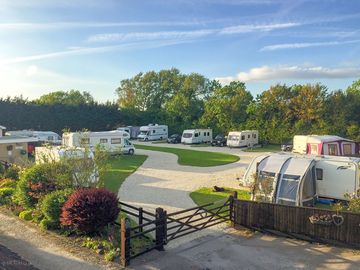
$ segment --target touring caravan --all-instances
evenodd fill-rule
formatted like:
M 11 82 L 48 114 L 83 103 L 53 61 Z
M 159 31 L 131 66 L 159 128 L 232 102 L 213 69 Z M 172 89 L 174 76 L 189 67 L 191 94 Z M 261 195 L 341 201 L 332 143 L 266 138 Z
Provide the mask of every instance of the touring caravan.
M 249 166 L 242 180 L 242 184 L 246 186 L 253 186 L 256 182 L 261 186 L 262 182 L 271 180 L 272 192 L 270 195 L 270 201 L 282 204 L 302 206 L 303 205 L 311 205 L 317 197 L 321 197 L 342 200 L 347 200 L 344 196 L 347 193 L 357 193 L 360 187 L 359 180 L 359 168 L 360 158 L 325 156 L 310 156 L 280 153 L 255 157 Z
M 136 137 L 140 140 L 148 141 L 159 140 L 167 140 L 168 136 L 168 126 L 166 125 L 150 124 L 147 126 L 141 126 L 139 135 Z
M 85 132 L 67 133 L 63 134 L 62 145 L 65 147 L 73 148 L 74 147 L 88 147 L 93 151 L 97 145 L 99 145 L 109 152 L 115 153 L 119 153 L 134 154 L 135 148 L 133 144 L 129 141 L 130 137 L 129 133 L 115 130 L 116 131 L 91 132 Z
M 293 152 L 303 154 L 321 155 L 344 156 L 354 156 L 359 155 L 359 143 L 338 136 L 324 135 L 320 136 L 316 135 L 295 135 L 293 139 Z
M 21 136 L 32 137 L 37 138 L 38 142 L 43 143 L 47 143 L 55 145 L 60 145 L 61 143 L 61 138 L 57 133 L 50 131 L 43 131 L 23 130 L 19 130 L 17 131 L 10 131 L 6 132 L 6 134 L 14 136 Z
M 258 144 L 258 131 L 256 130 L 246 130 L 242 131 L 233 131 L 229 132 L 227 140 L 227 146 L 231 148 L 234 147 L 252 147 L 257 144 Z
M 125 127 L 121 127 L 117 128 L 117 130 L 126 132 L 130 134 L 130 138 L 132 139 L 136 139 L 138 136 L 140 132 L 140 127 L 136 126 L 127 126 Z
M 212 129 L 190 129 L 188 130 L 184 130 L 182 135 L 181 142 L 181 143 L 186 144 L 192 144 L 207 143 L 211 142 L 213 138 L 212 135 Z

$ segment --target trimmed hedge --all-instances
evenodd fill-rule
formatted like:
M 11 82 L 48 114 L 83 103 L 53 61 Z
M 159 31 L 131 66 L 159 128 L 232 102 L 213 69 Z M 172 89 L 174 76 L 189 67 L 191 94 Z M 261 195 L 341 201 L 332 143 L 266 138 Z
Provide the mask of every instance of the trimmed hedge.
M 68 226 L 80 233 L 90 234 L 99 231 L 108 224 L 116 221 L 120 210 L 118 206 L 118 200 L 116 194 L 102 188 L 82 188 L 84 189 L 79 189 L 70 195 L 68 199 L 63 206 L 60 221 L 63 226 Z

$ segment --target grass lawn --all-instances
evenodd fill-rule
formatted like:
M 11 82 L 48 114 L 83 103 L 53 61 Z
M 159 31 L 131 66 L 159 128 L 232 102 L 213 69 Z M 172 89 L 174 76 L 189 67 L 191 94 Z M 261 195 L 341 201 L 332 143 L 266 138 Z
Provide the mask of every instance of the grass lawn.
M 281 147 L 280 145 L 268 144 L 270 145 L 266 145 L 262 147 L 256 147 L 252 149 L 245 149 L 242 151 L 247 152 L 277 152 L 281 151 Z
M 181 165 L 185 165 L 203 167 L 207 167 L 214 166 L 223 165 L 235 162 L 241 159 L 237 156 L 223 153 L 209 152 L 175 148 L 164 147 L 160 147 L 144 145 L 134 145 L 138 149 L 142 149 L 147 150 L 158 151 L 176 154 L 178 157 L 178 163 Z
M 111 191 L 117 194 L 119 189 L 121 185 L 127 177 L 135 171 L 138 167 L 142 165 L 145 160 L 146 160 L 147 156 L 143 155 L 123 155 L 114 157 L 109 160 L 109 167 L 107 171 L 101 176 L 104 180 L 106 188 Z
M 223 204 L 227 197 L 228 198 L 231 194 L 232 196 L 232 192 L 237 191 L 239 199 L 243 199 L 250 200 L 250 196 L 249 192 L 245 190 L 227 188 L 226 187 L 224 192 L 215 192 L 214 193 L 213 188 L 201 188 L 191 193 L 190 194 L 191 199 L 198 205 L 202 205 L 215 202 L 218 202 L 213 205 L 209 208 L 214 208 Z

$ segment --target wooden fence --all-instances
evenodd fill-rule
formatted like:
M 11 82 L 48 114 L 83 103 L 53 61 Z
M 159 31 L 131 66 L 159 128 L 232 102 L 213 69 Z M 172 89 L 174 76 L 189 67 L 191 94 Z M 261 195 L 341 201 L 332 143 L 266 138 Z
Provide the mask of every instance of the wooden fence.
M 296 207 L 269 203 L 239 200 L 235 199 L 233 205 L 233 221 L 235 225 L 239 225 L 250 228 L 270 232 L 280 232 L 289 236 L 310 241 L 315 241 L 324 243 L 339 244 L 344 244 L 353 247 L 360 248 L 360 214 L 345 212 L 341 212 L 305 207 Z M 315 217 L 311 222 L 309 217 Z M 322 221 L 324 217 L 327 218 L 327 221 Z M 319 215 L 322 218 L 319 220 Z

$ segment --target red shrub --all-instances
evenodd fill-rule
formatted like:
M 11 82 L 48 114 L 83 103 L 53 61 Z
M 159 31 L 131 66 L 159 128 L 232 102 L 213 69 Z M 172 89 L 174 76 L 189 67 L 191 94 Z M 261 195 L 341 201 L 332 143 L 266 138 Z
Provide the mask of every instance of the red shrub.
M 105 189 L 91 188 L 79 189 L 71 194 L 63 206 L 60 221 L 62 225 L 70 227 L 82 233 L 93 233 L 100 230 L 109 223 L 113 223 L 116 220 L 120 210 L 118 206 L 118 200 L 115 194 Z

